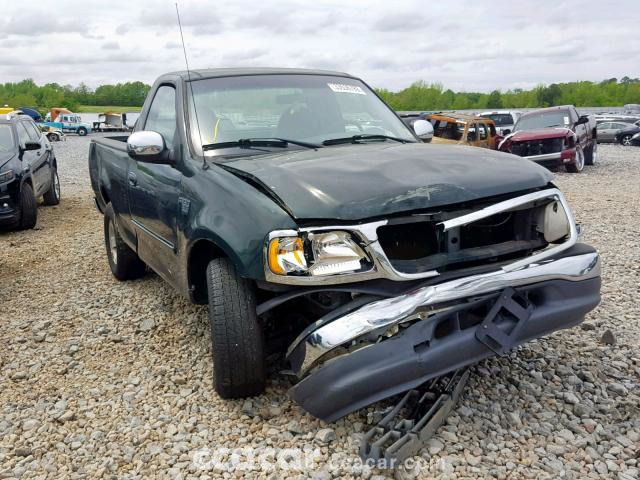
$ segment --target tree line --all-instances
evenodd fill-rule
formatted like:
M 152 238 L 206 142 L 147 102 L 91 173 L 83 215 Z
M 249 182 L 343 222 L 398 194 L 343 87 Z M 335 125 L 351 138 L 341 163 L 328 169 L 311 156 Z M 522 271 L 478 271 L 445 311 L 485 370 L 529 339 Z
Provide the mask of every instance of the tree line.
M 570 104 L 580 107 L 611 107 L 640 102 L 640 79 L 625 77 L 621 79 L 612 78 L 599 82 L 582 81 L 565 83 L 555 83 L 548 85 L 539 85 L 530 90 L 516 89 L 504 91 L 496 90 L 489 93 L 465 92 L 456 92 L 443 88 L 442 84 L 419 81 L 398 92 L 393 92 L 383 89 L 376 89 L 381 97 L 395 109 L 400 111 L 435 110 L 493 109 L 508 108 L 534 108 Z
M 7 105 L 13 107 L 34 107 L 44 111 L 54 107 L 64 107 L 74 111 L 81 105 L 112 106 L 125 106 L 138 107 L 142 105 L 151 86 L 141 82 L 129 82 L 112 85 L 102 85 L 93 90 L 83 83 L 75 87 L 68 85 L 61 85 L 57 83 L 50 83 L 43 85 L 37 85 L 31 78 L 18 82 L 0 84 L 0 106 Z
M 619 79 L 613 78 L 598 82 L 585 81 L 540 85 L 530 90 L 516 89 L 504 91 L 496 90 L 489 93 L 469 92 L 455 92 L 450 89 L 446 89 L 439 83 L 430 83 L 419 81 L 400 91 L 394 92 L 384 89 L 376 90 L 395 110 L 456 110 L 471 109 L 532 108 L 566 104 L 572 104 L 579 107 L 620 106 L 631 103 L 640 103 L 640 79 L 625 77 Z M 66 107 L 73 111 L 81 105 L 141 107 L 151 86 L 141 82 L 131 82 L 103 85 L 93 90 L 83 83 L 75 87 L 53 83 L 38 86 L 31 78 L 22 81 L 0 84 L 0 106 L 7 105 L 14 107 L 35 107 L 45 111 L 52 107 Z

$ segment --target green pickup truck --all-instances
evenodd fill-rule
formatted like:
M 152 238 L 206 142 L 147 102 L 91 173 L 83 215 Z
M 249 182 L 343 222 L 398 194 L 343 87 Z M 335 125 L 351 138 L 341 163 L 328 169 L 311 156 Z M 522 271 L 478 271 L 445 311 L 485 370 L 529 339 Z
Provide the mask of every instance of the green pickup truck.
M 193 302 L 209 304 L 215 387 L 224 399 L 261 394 L 267 380 L 266 358 L 279 358 L 295 380 L 289 394 L 312 414 L 329 422 L 371 403 L 415 387 L 431 379 L 553 331 L 578 324 L 600 301 L 600 260 L 595 249 L 578 241 L 579 233 L 566 200 L 546 169 L 513 155 L 473 147 L 425 144 L 421 138 L 431 132 L 423 119 L 415 122 L 412 130 L 361 80 L 345 73 L 291 69 L 244 69 L 180 71 L 160 76 L 151 90 L 131 135 L 92 139 L 89 157 L 91 181 L 98 209 L 103 213 L 107 260 L 116 279 L 140 278 L 149 267 Z

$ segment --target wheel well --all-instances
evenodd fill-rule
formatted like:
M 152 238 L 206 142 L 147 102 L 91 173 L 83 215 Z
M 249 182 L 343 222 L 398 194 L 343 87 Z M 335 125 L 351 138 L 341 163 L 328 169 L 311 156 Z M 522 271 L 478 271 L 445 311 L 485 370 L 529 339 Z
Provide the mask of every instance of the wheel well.
M 105 205 L 107 205 L 110 203 L 110 199 L 108 194 L 104 186 L 101 186 L 100 188 L 100 192 Z
M 212 242 L 208 240 L 198 240 L 192 247 L 189 254 L 187 276 L 193 299 L 198 303 L 207 303 L 207 291 L 206 270 L 209 262 L 215 258 L 225 257 L 226 255 L 222 249 Z

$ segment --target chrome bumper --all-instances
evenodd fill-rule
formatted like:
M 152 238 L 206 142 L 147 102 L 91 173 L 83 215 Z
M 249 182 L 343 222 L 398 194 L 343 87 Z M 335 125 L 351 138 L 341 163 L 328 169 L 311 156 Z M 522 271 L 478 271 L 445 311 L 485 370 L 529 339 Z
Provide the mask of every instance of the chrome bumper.
M 458 302 L 478 296 L 502 290 L 508 287 L 518 287 L 551 280 L 564 280 L 578 282 L 600 276 L 600 260 L 597 252 L 592 252 L 539 261 L 513 271 L 513 264 L 489 273 L 474 275 L 420 288 L 399 296 L 372 302 L 330 322 L 322 325 L 312 324 L 291 344 L 287 353 L 293 371 L 301 378 L 324 357 L 338 347 L 348 345 L 367 334 L 384 333 L 395 325 L 413 319 L 423 319 L 437 311 L 441 311 L 451 306 L 451 302 Z

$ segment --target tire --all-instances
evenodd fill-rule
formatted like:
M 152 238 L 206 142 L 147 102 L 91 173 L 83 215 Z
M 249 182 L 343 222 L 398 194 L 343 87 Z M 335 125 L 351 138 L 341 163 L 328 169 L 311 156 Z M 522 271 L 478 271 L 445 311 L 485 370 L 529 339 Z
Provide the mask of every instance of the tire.
M 585 165 L 590 165 L 590 166 L 594 165 L 594 164 L 597 159 L 597 147 L 598 149 L 597 143 L 594 143 L 590 149 L 589 148 L 587 152 L 585 155 Z
M 20 207 L 18 224 L 17 225 L 19 229 L 24 230 L 34 228 L 37 222 L 37 202 L 32 188 L 30 184 L 24 183 L 21 188 L 20 193 Z
M 58 134 L 54 133 L 50 133 L 47 137 L 49 141 L 53 142 L 57 142 L 60 140 L 60 136 Z
M 52 177 L 51 186 L 49 190 L 43 195 L 43 201 L 44 205 L 50 206 L 57 205 L 60 203 L 61 194 L 60 185 L 58 174 L 56 168 L 52 168 Z
M 231 262 L 225 258 L 217 258 L 210 262 L 206 270 L 209 304 L 209 315 L 211 330 L 214 382 L 215 389 L 222 398 L 239 398 L 257 395 L 263 392 L 265 387 L 265 366 L 263 333 L 256 314 L 256 304 L 254 287 L 251 282 L 239 276 Z
M 134 279 L 142 277 L 146 271 L 146 266 L 144 262 L 140 260 L 138 256 L 124 241 L 117 230 L 115 219 L 115 215 L 111 203 L 109 203 L 106 208 L 104 214 L 104 238 L 108 261 L 111 271 L 115 278 L 121 281 Z
M 82 127 L 81 127 L 77 129 L 77 134 L 80 136 L 86 136 L 87 134 L 88 133 L 86 128 Z
M 576 162 L 573 164 L 567 164 L 566 167 L 567 172 L 572 173 L 580 173 L 584 169 L 585 161 L 585 156 L 581 146 L 578 145 L 576 148 Z
M 620 139 L 620 143 L 625 146 L 629 146 L 631 145 L 631 141 L 632 135 L 625 135 Z

